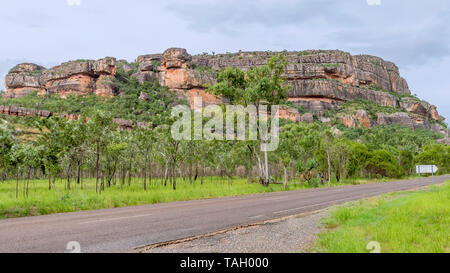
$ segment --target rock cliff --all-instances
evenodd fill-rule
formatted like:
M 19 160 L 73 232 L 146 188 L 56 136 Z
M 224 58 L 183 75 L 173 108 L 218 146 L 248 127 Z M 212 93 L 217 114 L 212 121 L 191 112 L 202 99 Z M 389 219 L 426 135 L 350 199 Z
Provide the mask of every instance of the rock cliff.
M 378 113 L 376 118 L 370 117 L 364 109 L 356 109 L 353 113 L 336 117 L 349 127 L 361 126 L 368 127 L 382 124 L 401 123 L 414 128 L 424 128 L 441 132 L 447 131 L 441 125 L 446 118 L 440 116 L 435 106 L 412 96 L 407 83 L 400 75 L 398 67 L 393 63 L 374 56 L 354 55 L 338 50 L 312 50 L 296 52 L 243 52 L 212 55 L 205 54 L 192 56 L 183 48 L 171 48 L 160 54 L 151 54 L 139 56 L 133 64 L 110 57 L 98 60 L 83 60 L 71 61 L 49 69 L 33 64 L 20 64 L 13 68 L 6 77 L 7 97 L 23 96 L 34 90 L 41 94 L 58 94 L 64 97 L 71 93 L 81 95 L 94 93 L 100 96 L 111 97 L 121 93 L 113 83 L 118 69 L 130 73 L 140 82 L 152 82 L 156 81 L 183 96 L 192 104 L 194 96 L 202 96 L 205 105 L 221 103 L 220 99 L 205 92 L 205 84 L 215 84 L 217 72 L 227 67 L 238 67 L 244 70 L 265 64 L 273 55 L 281 53 L 287 57 L 288 63 L 284 76 L 292 87 L 289 93 L 289 101 L 295 106 L 309 111 L 308 115 L 301 115 L 294 109 L 283 109 L 281 115 L 292 120 L 311 122 L 316 118 L 324 122 L 330 122 L 329 117 L 324 117 L 324 112 L 339 110 L 342 105 L 349 101 L 360 100 L 368 101 L 377 105 L 400 109 L 397 113 Z

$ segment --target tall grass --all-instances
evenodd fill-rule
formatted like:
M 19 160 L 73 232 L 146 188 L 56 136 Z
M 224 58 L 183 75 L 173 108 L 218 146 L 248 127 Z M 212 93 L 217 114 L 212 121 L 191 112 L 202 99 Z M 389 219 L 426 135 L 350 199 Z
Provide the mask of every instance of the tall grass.
M 353 202 L 335 209 L 323 222 L 327 230 L 321 233 L 317 241 L 312 247 L 312 251 L 338 253 L 368 253 L 367 244 L 372 241 L 378 241 L 381 246 L 381 252 L 408 253 L 435 253 L 450 252 L 450 181 L 437 188 L 438 192 L 426 191 L 416 191 L 404 193 L 394 193 L 362 201 Z
M 161 179 L 153 179 L 151 183 L 147 180 L 147 192 L 143 188 L 143 179 L 133 178 L 130 184 L 112 186 L 107 188 L 100 194 L 96 193 L 95 179 L 87 179 L 82 185 L 71 182 L 71 191 L 68 191 L 64 180 L 56 180 L 56 189 L 48 190 L 48 180 L 29 180 L 28 196 L 26 197 L 25 180 L 19 181 L 18 199 L 16 196 L 16 180 L 10 180 L 0 183 L 0 219 L 5 218 L 18 217 L 87 210 L 119 207 L 180 201 L 252 194 L 284 191 L 283 185 L 277 184 L 271 184 L 265 187 L 257 183 L 249 183 L 247 179 L 237 178 L 228 180 L 217 177 L 205 177 L 202 185 L 199 180 L 191 183 L 187 180 L 177 179 L 177 188 L 174 192 L 169 182 L 165 188 Z M 309 184 L 296 181 L 291 181 L 287 190 L 299 190 L 317 187 L 327 187 L 327 180 L 322 186 L 317 182 Z M 375 180 L 353 179 L 340 183 L 333 179 L 331 186 L 335 187 L 347 184 L 360 184 L 380 182 L 387 182 L 387 179 Z
M 173 190 L 169 182 L 165 188 L 161 179 L 153 179 L 151 184 L 147 179 L 147 191 L 144 191 L 142 179 L 134 178 L 130 184 L 107 187 L 100 194 L 96 193 L 95 179 L 91 179 L 83 182 L 83 190 L 80 184 L 71 183 L 71 191 L 67 190 L 64 180 L 56 181 L 56 189 L 48 190 L 48 180 L 29 180 L 28 198 L 25 193 L 25 181 L 19 181 L 19 187 L 18 198 L 16 198 L 16 181 L 12 180 L 0 183 L 0 218 L 6 218 L 57 213 L 106 208 L 114 208 L 128 206 L 200 199 L 270 192 L 283 191 L 283 186 L 273 184 L 266 187 L 256 183 L 248 183 L 246 179 L 240 179 L 222 180 L 217 177 L 207 177 L 202 185 L 199 180 L 192 183 L 181 179 L 177 180 L 177 189 Z M 296 190 L 310 188 L 308 184 L 293 183 L 289 186 L 289 190 Z

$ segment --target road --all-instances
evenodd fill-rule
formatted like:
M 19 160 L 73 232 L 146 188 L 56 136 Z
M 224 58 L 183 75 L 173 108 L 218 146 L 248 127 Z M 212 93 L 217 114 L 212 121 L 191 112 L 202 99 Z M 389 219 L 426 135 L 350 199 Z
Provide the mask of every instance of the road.
M 419 186 L 431 184 L 431 177 L 418 180 L 407 180 L 385 183 L 377 183 L 361 185 L 263 194 L 235 197 L 179 202 L 131 207 L 39 216 L 0 220 L 0 252 L 41 253 L 61 253 L 66 252 L 67 243 L 71 241 L 80 242 L 81 252 L 131 252 L 136 248 L 157 243 L 181 239 L 244 225 L 252 224 L 325 208 L 337 204 L 390 192 L 412 189 Z M 450 175 L 433 178 L 435 182 L 439 183 L 450 179 Z

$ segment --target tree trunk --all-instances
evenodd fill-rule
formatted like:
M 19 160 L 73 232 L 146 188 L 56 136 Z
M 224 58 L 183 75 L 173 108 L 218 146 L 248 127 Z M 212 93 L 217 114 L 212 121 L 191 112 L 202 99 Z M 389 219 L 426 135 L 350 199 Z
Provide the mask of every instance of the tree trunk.
M 144 191 L 148 190 L 147 189 L 147 160 L 145 160 L 144 165 L 143 175 L 144 177 L 144 184 L 143 182 L 144 187 Z
M 265 186 L 268 186 L 269 184 L 269 176 L 268 161 L 268 154 L 267 149 L 264 154 L 265 154 L 265 180 L 266 178 L 265 182 Z
M 18 195 L 19 181 L 19 172 L 17 169 L 16 176 L 16 199 L 18 199 Z
M 325 152 L 327 153 L 327 157 L 328 171 L 328 187 L 331 187 L 331 163 L 329 151 Z
M 105 187 L 104 186 L 104 174 L 102 169 L 101 171 L 101 181 L 100 190 L 100 194 L 103 190 L 104 192 Z
M 287 169 L 285 165 L 284 167 L 284 189 L 287 190 L 288 184 Z
M 70 191 L 70 169 L 71 165 L 69 165 L 66 173 L 67 189 L 68 190 Z
M 169 170 L 169 164 L 167 160 L 165 166 L 164 182 L 164 187 L 168 186 L 167 185 L 168 172 Z
M 81 168 L 81 163 L 82 162 L 78 161 L 77 168 L 77 184 L 80 184 Z
M 176 190 L 176 179 L 177 177 L 175 165 L 174 163 L 173 170 L 173 190 Z
M 202 168 L 201 181 L 201 185 L 203 185 L 204 180 L 205 170 L 204 159 L 202 159 Z
M 98 189 L 99 173 L 99 162 L 100 154 L 99 149 L 100 151 L 100 146 L 99 142 L 97 142 L 96 149 L 96 193 L 98 193 Z

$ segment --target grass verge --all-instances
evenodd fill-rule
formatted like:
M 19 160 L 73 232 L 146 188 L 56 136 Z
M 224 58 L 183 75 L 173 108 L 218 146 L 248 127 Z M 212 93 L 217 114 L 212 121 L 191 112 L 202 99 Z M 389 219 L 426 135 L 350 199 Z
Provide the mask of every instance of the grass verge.
M 178 179 L 176 192 L 169 184 L 165 187 L 161 179 L 153 179 L 151 183 L 147 180 L 147 191 L 143 190 L 143 179 L 133 178 L 130 184 L 109 186 L 100 194 L 96 193 L 95 179 L 89 179 L 83 182 L 83 188 L 78 184 L 72 182 L 70 191 L 66 189 L 65 180 L 57 180 L 55 189 L 48 190 L 48 180 L 30 180 L 28 184 L 28 196 L 26 196 L 26 181 L 22 180 L 16 185 L 16 181 L 10 180 L 0 183 L 0 219 L 18 217 L 42 215 L 69 212 L 150 204 L 222 197 L 284 191 L 283 185 L 273 184 L 265 187 L 257 183 L 248 183 L 247 179 L 236 178 L 228 180 L 222 180 L 218 177 L 206 177 L 203 184 L 198 181 L 191 183 L 187 180 Z M 331 187 L 391 181 L 387 179 L 373 180 L 351 179 L 341 184 L 333 179 Z M 299 190 L 317 187 L 327 187 L 327 183 L 322 185 L 303 183 L 292 181 L 289 185 L 289 190 Z M 18 191 L 16 196 L 16 186 Z
M 382 253 L 450 253 L 450 180 L 438 187 L 436 192 L 432 192 L 431 189 L 387 194 L 382 196 L 354 202 L 335 208 L 322 222 L 326 230 L 319 234 L 318 239 L 312 246 L 310 252 L 343 253 L 368 253 L 367 246 L 369 242 L 374 241 L 380 243 Z

